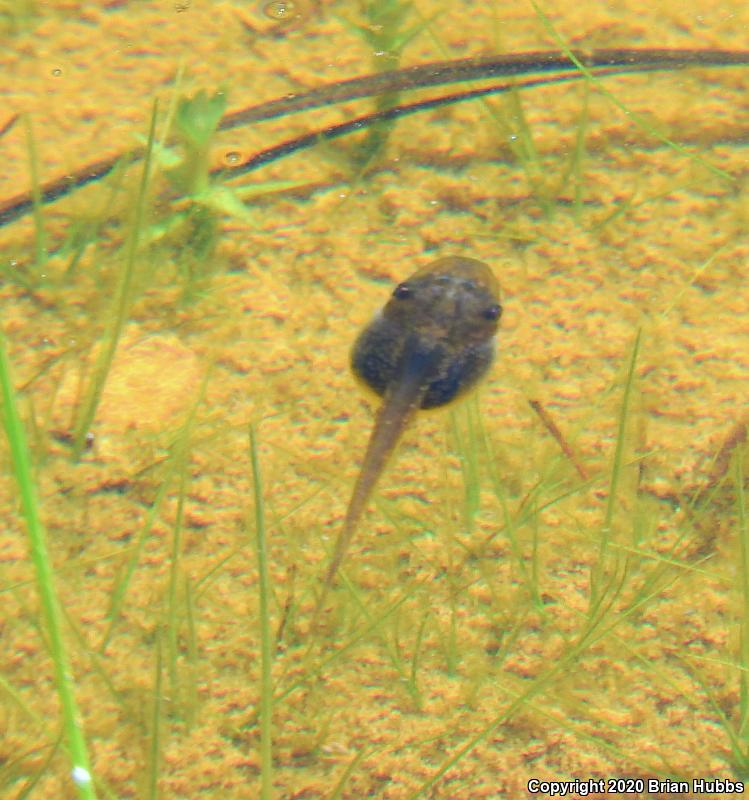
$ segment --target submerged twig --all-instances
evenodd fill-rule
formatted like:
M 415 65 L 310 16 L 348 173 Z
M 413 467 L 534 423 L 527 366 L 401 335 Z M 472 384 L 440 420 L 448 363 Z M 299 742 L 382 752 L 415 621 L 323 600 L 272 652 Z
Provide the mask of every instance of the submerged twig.
M 0 138 L 6 135 L 20 118 L 20 114 L 13 114 L 7 121 L 0 126 Z
M 698 501 L 718 485 L 728 472 L 734 451 L 742 444 L 747 441 L 747 433 L 749 425 L 749 413 L 732 426 L 715 455 L 712 467 L 704 484 L 697 493 Z
M 586 481 L 589 479 L 589 475 L 576 454 L 551 416 L 538 400 L 528 400 L 529 404 L 536 413 L 544 426 L 547 430 L 557 442 L 561 450 L 574 467 L 582 479 Z
M 345 80 L 304 93 L 290 95 L 226 114 L 218 126 L 218 130 L 229 130 L 245 125 L 361 98 L 446 84 L 543 73 L 545 77 L 519 84 L 517 88 L 528 88 L 585 77 L 578 64 L 597 76 L 644 71 L 676 70 L 697 67 L 749 66 L 749 51 L 708 49 L 656 49 L 606 49 L 586 51 L 538 51 L 437 62 Z M 466 101 L 489 94 L 508 91 L 513 84 L 501 84 L 396 107 L 306 135 L 258 153 L 232 174 L 241 174 L 314 144 L 319 139 L 335 138 L 383 121 L 453 103 Z M 120 164 L 128 164 L 143 157 L 143 147 L 91 163 L 72 173 L 40 186 L 42 203 L 51 203 L 106 176 Z M 33 206 L 31 195 L 25 192 L 0 203 L 0 228 L 29 212 Z
M 522 76 L 539 73 L 580 72 L 578 68 L 568 55 L 561 51 L 531 51 L 428 63 L 345 80 L 298 95 L 294 94 L 227 114 L 222 121 L 219 129 L 226 130 L 251 123 L 371 96 L 441 85 L 501 77 Z M 636 71 L 645 68 L 652 70 L 675 70 L 698 66 L 749 66 L 749 51 L 734 51 L 714 49 L 676 49 L 656 48 L 650 49 L 624 48 L 620 49 L 574 50 L 570 53 L 585 67 L 592 70 L 611 68 Z

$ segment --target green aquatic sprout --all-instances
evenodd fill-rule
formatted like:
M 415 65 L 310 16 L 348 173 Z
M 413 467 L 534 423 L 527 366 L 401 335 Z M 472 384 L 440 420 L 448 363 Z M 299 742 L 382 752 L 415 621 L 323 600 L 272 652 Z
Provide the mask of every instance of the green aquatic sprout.
M 226 108 L 226 94 L 222 89 L 211 95 L 202 90 L 192 97 L 183 97 L 178 100 L 173 121 L 177 141 L 175 147 L 159 146 L 154 155 L 175 192 L 185 200 L 168 205 L 168 210 L 164 217 L 148 228 L 147 239 L 151 244 L 162 243 L 172 244 L 181 255 L 176 260 L 177 268 L 185 283 L 183 299 L 194 297 L 196 287 L 211 275 L 211 258 L 218 239 L 220 214 L 224 212 L 247 219 L 248 213 L 241 201 L 228 189 L 210 179 L 210 159 L 212 142 L 219 122 Z
M 209 169 L 210 149 L 214 135 L 226 108 L 226 94 L 224 90 L 220 90 L 210 96 L 202 89 L 191 98 L 183 97 L 178 100 L 174 121 L 176 133 L 185 152 L 179 164 L 168 173 L 177 187 L 185 194 L 194 197 L 199 197 L 210 188 Z
M 76 685 L 63 629 L 63 610 L 56 590 L 53 564 L 47 546 L 45 529 L 31 454 L 28 445 L 25 429 L 20 416 L 17 397 L 3 335 L 0 329 L 0 395 L 2 399 L 2 417 L 9 446 L 11 464 L 18 488 L 22 513 L 26 524 L 30 553 L 35 569 L 37 590 L 39 594 L 45 626 L 44 635 L 54 667 L 57 692 L 61 708 L 61 717 L 71 764 L 71 776 L 81 800 L 95 800 L 95 792 L 86 739 L 76 698 Z
M 146 238 L 153 244 L 160 242 L 171 244 L 179 254 L 175 261 L 184 281 L 183 300 L 192 300 L 198 295 L 215 269 L 213 256 L 219 237 L 222 218 L 228 216 L 252 225 L 252 215 L 246 204 L 247 200 L 257 196 L 299 187 L 301 183 L 294 181 L 272 181 L 231 188 L 224 183 L 222 174 L 217 175 L 211 173 L 211 154 L 219 124 L 226 111 L 227 93 L 224 88 L 210 94 L 203 89 L 190 97 L 183 97 L 178 100 L 173 120 L 176 147 L 161 145 L 155 149 L 155 157 L 179 198 L 170 205 L 166 215 L 150 227 Z

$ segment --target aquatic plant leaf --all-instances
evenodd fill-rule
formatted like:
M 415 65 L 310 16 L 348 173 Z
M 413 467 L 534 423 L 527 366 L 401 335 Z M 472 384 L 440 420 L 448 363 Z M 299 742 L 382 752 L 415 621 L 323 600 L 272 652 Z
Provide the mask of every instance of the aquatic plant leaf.
M 181 98 L 178 103 L 174 121 L 176 130 L 188 148 L 203 149 L 209 144 L 226 109 L 227 101 L 226 94 L 222 89 L 210 96 L 206 91 L 202 90 L 190 98 Z
M 191 198 L 195 203 L 211 209 L 217 211 L 224 213 L 247 222 L 252 222 L 252 217 L 248 209 L 236 193 L 227 187 L 219 186 L 213 186 L 206 191 L 192 196 Z
M 236 188 L 231 188 L 214 184 L 207 190 L 196 195 L 192 195 L 190 199 L 195 203 L 214 210 L 248 222 L 252 221 L 252 217 L 244 201 L 252 198 L 283 191 L 296 189 L 306 186 L 308 182 L 290 181 L 269 181 Z
M 235 188 L 232 190 L 240 197 L 245 200 L 264 195 L 303 188 L 310 185 L 309 181 L 286 181 L 280 180 L 278 181 L 268 181 Z

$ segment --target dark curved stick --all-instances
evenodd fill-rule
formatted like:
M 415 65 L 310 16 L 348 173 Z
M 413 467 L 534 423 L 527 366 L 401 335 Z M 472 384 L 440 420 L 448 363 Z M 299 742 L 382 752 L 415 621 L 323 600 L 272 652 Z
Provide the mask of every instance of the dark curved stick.
M 491 78 L 554 72 L 564 74 L 531 80 L 518 84 L 518 88 L 529 88 L 583 77 L 583 73 L 567 54 L 557 51 L 536 51 L 523 53 L 437 62 L 346 80 L 298 95 L 288 96 L 224 115 L 218 130 L 229 130 L 243 125 L 364 97 L 375 96 L 383 93 Z M 572 51 L 572 55 L 585 67 L 601 75 L 701 67 L 749 66 L 749 51 L 651 49 L 603 49 L 590 51 Z M 320 139 L 333 139 L 377 122 L 449 104 L 470 100 L 480 96 L 510 90 L 511 84 L 503 84 L 391 108 L 297 138 L 260 152 L 230 174 L 242 174 L 311 145 Z M 119 164 L 126 165 L 142 157 L 144 149 L 138 148 L 114 157 L 94 162 L 71 174 L 43 185 L 40 192 L 42 203 L 48 204 L 105 177 Z M 31 193 L 23 193 L 0 203 L 0 228 L 30 212 L 33 205 Z
M 226 114 L 219 125 L 219 130 L 228 130 L 247 124 L 370 96 L 460 82 L 543 73 L 579 71 L 579 67 L 566 53 L 559 51 L 532 51 L 520 53 L 505 54 L 429 63 L 345 80 L 298 95 L 294 94 Z M 749 50 L 732 51 L 716 49 L 625 49 L 572 50 L 571 54 L 585 67 L 592 70 L 616 68 L 622 71 L 634 71 L 645 68 L 651 70 L 674 70 L 700 66 L 749 66 Z
M 310 147 L 323 140 L 331 140 L 368 127 L 378 122 L 394 120 L 399 117 L 492 94 L 503 93 L 515 86 L 519 89 L 570 81 L 584 77 L 581 72 L 540 78 L 514 84 L 502 84 L 398 106 L 299 136 L 258 152 L 245 162 L 231 169 L 222 167 L 210 172 L 213 177 L 224 176 L 230 178 L 245 174 L 296 152 Z M 111 173 L 118 164 L 125 166 L 140 159 L 144 149 L 139 148 L 126 154 L 92 163 L 78 171 L 44 185 L 40 193 L 43 204 L 48 204 L 101 179 Z M 29 212 L 33 205 L 32 193 L 25 193 L 11 198 L 0 204 L 0 227 L 5 226 Z M 625 72 L 644 71 L 658 68 L 632 67 Z M 603 70 L 595 74 L 602 76 L 624 71 Z M 281 101 L 271 101 L 270 105 Z
M 212 172 L 212 176 L 230 178 L 246 174 L 281 158 L 313 146 L 321 141 L 330 141 L 356 131 L 364 129 L 380 122 L 389 121 L 420 112 L 496 94 L 505 93 L 514 89 L 526 89 L 575 81 L 585 77 L 581 72 L 550 76 L 509 83 L 504 83 L 401 105 L 360 117 L 291 139 L 256 153 L 243 163 L 231 169 L 223 167 Z M 595 71 L 596 77 L 635 72 L 645 72 L 660 69 L 656 67 L 624 68 Z

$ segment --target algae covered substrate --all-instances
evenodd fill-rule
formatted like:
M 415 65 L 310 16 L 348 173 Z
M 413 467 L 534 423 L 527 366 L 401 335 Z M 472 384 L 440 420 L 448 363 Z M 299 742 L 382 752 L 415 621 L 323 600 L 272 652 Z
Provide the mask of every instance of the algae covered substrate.
M 39 588 L 52 583 L 95 796 L 107 798 L 513 798 L 529 796 L 529 781 L 575 781 L 569 795 L 697 796 L 701 787 L 728 797 L 727 782 L 749 781 L 749 526 L 747 522 L 746 383 L 749 371 L 746 68 L 738 67 L 613 76 L 521 90 L 413 115 L 276 161 L 236 182 L 217 174 L 269 146 L 414 97 L 365 98 L 216 133 L 222 113 L 382 69 L 497 52 L 625 47 L 742 49 L 749 24 L 745 3 L 698 12 L 675 3 L 478 4 L 415 2 L 3 3 L 0 12 L 2 89 L 0 201 L 28 191 L 37 198 L 29 213 L 0 228 L 0 319 L 14 393 L 4 395 L 0 482 L 0 796 L 12 798 L 74 797 L 77 746 L 65 724 L 55 668 L 62 664 Z M 479 390 L 453 409 L 418 415 L 377 489 L 318 624 L 310 620 L 378 404 L 348 373 L 348 348 L 400 279 L 441 256 L 455 254 L 490 263 L 503 291 L 497 362 Z M 55 203 L 40 202 L 42 185 L 137 147 L 144 155 Z M 18 482 L 34 495 L 53 577 L 34 568 Z M 27 473 L 15 460 L 20 433 L 31 457 Z

